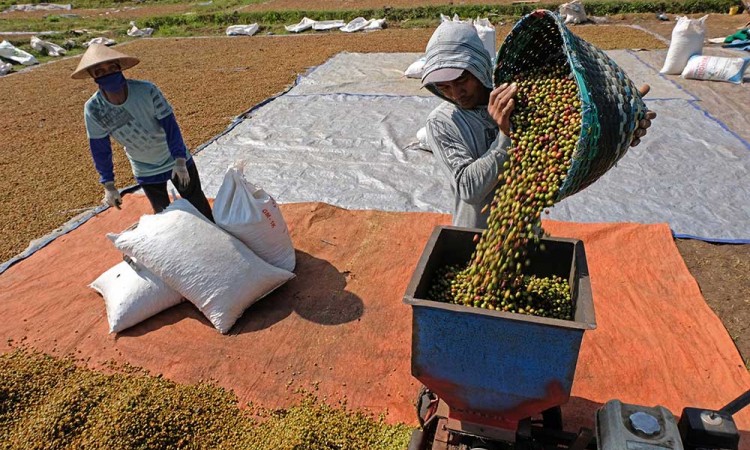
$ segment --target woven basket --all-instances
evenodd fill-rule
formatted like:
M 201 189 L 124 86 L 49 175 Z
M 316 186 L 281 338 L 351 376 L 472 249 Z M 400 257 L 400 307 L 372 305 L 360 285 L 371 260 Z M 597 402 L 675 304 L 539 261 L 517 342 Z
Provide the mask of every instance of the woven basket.
M 595 181 L 611 168 L 627 152 L 638 122 L 645 114 L 646 108 L 636 87 L 617 64 L 602 51 L 570 32 L 558 15 L 548 10 L 537 10 L 521 19 L 506 38 L 498 52 L 494 78 L 495 86 L 514 80 L 517 74 L 532 68 L 565 62 L 570 67 L 578 85 L 582 109 L 582 123 L 581 132 L 569 171 L 560 189 L 557 200 L 561 200 L 580 191 Z

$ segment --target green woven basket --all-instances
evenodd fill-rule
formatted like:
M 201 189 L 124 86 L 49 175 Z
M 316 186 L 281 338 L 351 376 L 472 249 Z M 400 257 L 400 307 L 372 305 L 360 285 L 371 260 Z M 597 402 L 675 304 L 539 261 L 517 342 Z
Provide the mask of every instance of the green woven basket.
M 573 34 L 557 14 L 546 10 L 538 10 L 520 19 L 506 38 L 498 52 L 494 76 L 495 86 L 514 80 L 517 74 L 532 68 L 566 62 L 571 69 L 578 86 L 582 109 L 582 123 L 581 132 L 569 171 L 560 189 L 557 201 L 581 191 L 604 174 L 627 152 L 638 122 L 645 115 L 646 107 L 636 87 L 619 66 L 601 50 Z

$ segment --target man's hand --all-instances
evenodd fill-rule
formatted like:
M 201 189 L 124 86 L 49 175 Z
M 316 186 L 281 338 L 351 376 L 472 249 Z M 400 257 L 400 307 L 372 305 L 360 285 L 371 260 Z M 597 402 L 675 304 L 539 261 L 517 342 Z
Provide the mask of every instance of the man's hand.
M 647 130 L 651 125 L 651 121 L 656 117 L 656 113 L 652 111 L 647 110 L 644 118 L 640 120 L 636 129 L 634 133 L 633 139 L 630 145 L 633 147 L 637 146 L 640 142 L 640 138 L 641 138 L 647 134 Z M 648 84 L 644 84 L 639 90 L 641 97 L 645 97 L 650 90 L 650 86 Z
M 103 201 L 110 206 L 115 207 L 118 209 L 121 209 L 122 199 L 120 194 L 118 190 L 117 190 L 113 181 L 104 183 L 105 192 L 105 196 Z
M 501 131 L 505 136 L 509 136 L 510 132 L 510 117 L 515 105 L 513 98 L 517 91 L 517 85 L 514 83 L 509 86 L 506 82 L 496 88 L 491 92 L 489 97 L 488 112 L 498 125 Z
M 175 163 L 172 174 L 172 180 L 177 179 L 179 186 L 177 187 L 183 188 L 187 187 L 190 181 L 190 177 L 186 165 L 186 158 L 176 158 Z

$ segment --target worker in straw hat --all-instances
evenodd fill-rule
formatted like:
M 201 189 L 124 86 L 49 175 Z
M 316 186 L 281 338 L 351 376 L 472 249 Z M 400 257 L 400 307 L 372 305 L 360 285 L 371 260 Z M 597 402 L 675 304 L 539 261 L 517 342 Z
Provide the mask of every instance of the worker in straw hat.
M 493 89 L 491 58 L 472 24 L 448 21 L 439 25 L 427 44 L 422 81 L 423 87 L 444 100 L 428 117 L 426 127 L 428 145 L 440 164 L 451 177 L 451 187 L 454 198 L 453 225 L 467 227 L 486 228 L 490 205 L 507 157 L 507 150 L 510 144 L 510 118 L 514 108 L 514 97 L 517 91 L 515 83 L 501 85 Z M 639 125 L 631 145 L 637 145 L 656 115 L 649 111 Z M 650 86 L 646 85 L 641 88 L 642 96 L 648 92 Z
M 179 193 L 199 210 L 204 216 L 213 221 L 211 208 L 202 190 L 198 173 L 194 162 L 185 145 L 172 108 L 160 90 L 151 82 L 139 80 L 126 79 L 122 72 L 138 64 L 139 60 L 102 45 L 92 44 L 85 53 L 71 77 L 75 79 L 93 78 L 99 88 L 86 103 L 84 109 L 85 124 L 94 164 L 105 190 L 104 202 L 119 209 L 122 203 L 121 195 L 115 186 L 110 136 L 123 145 L 137 183 L 141 186 L 155 213 L 164 210 L 170 203 L 166 181 L 171 180 Z

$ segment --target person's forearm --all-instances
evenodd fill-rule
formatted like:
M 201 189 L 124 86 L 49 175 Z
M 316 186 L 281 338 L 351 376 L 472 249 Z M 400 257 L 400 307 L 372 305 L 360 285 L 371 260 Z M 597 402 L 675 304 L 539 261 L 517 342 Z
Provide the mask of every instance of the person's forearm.
M 510 140 L 501 133 L 487 152 L 481 157 L 463 168 L 456 176 L 456 184 L 459 196 L 464 201 L 468 203 L 475 204 L 481 203 L 487 196 L 491 192 L 495 189 L 498 183 L 498 178 L 503 170 L 503 164 L 507 159 L 507 147 Z
M 167 142 L 170 153 L 174 159 L 181 158 L 187 158 L 187 150 L 178 124 L 174 114 L 170 114 L 169 116 L 159 120 L 160 123 L 165 130 Z
M 114 181 L 113 162 L 111 145 L 109 137 L 94 139 L 89 139 L 90 150 L 94 163 L 96 169 L 100 176 L 99 182 L 103 184 Z

